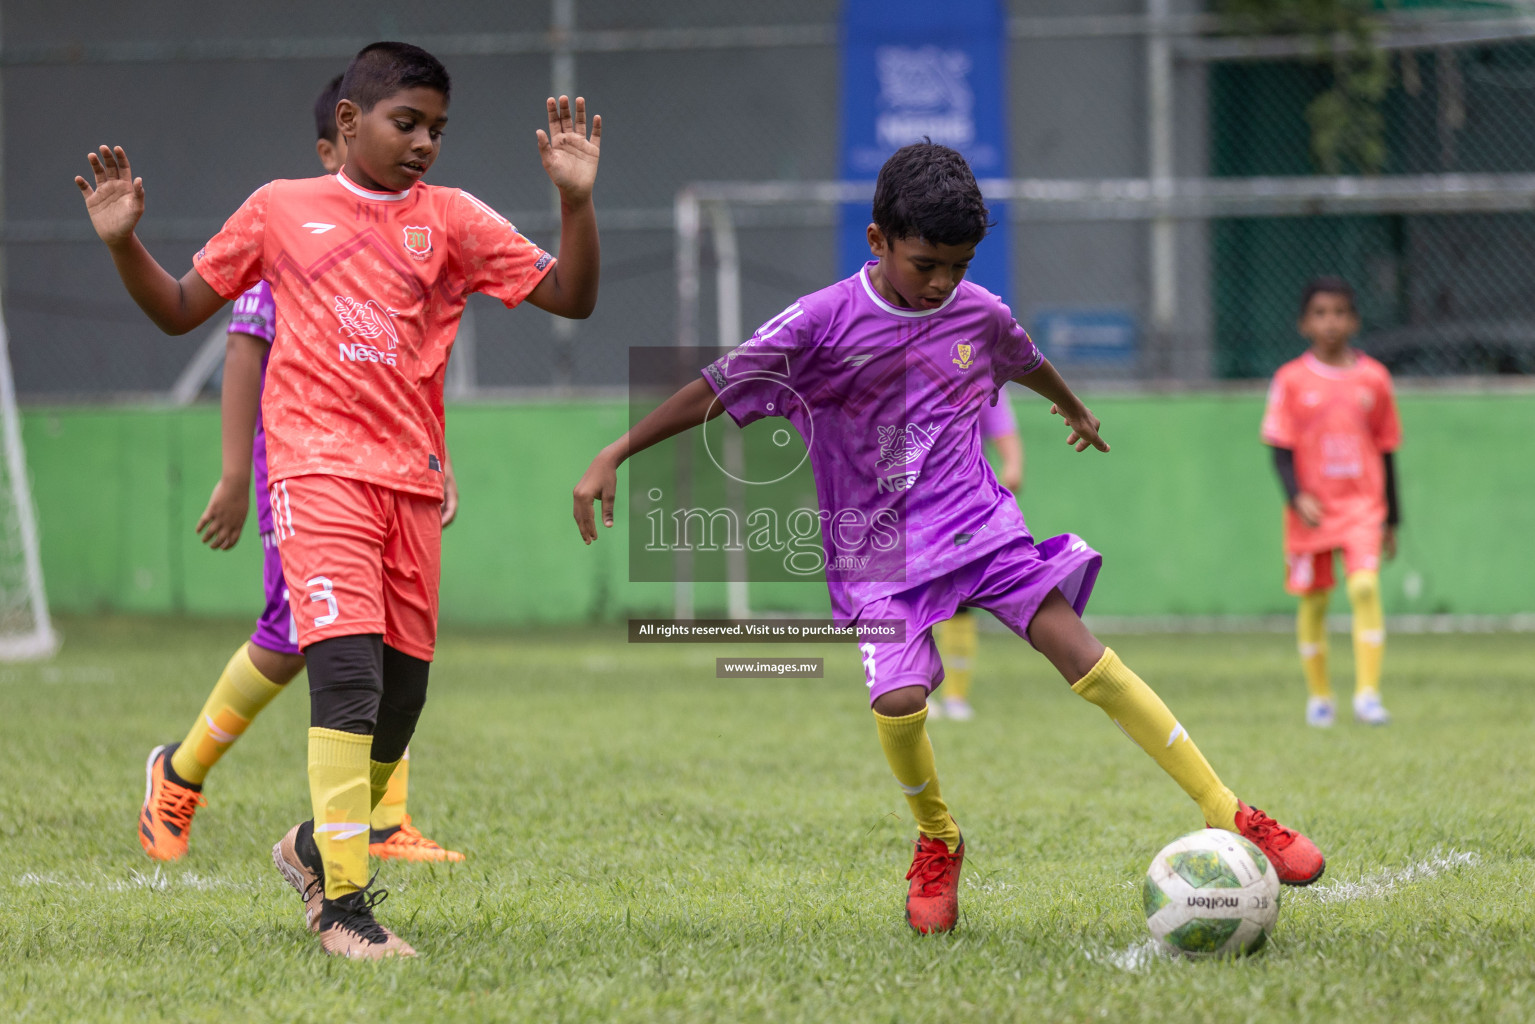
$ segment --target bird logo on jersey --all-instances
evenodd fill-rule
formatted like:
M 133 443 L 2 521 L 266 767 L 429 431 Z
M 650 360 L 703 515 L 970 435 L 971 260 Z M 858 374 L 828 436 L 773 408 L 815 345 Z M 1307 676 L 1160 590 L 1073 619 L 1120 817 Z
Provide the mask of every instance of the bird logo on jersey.
M 880 457 L 876 464 L 877 469 L 884 470 L 912 463 L 933 447 L 936 430 L 909 423 L 903 428 L 893 425 L 877 427 L 880 449 Z
M 955 344 L 953 363 L 962 370 L 967 370 L 971 367 L 974 354 L 973 345 L 967 341 L 962 341 Z
M 398 337 L 391 319 L 397 313 L 392 309 L 379 307 L 374 300 L 360 301 L 350 297 L 337 295 L 334 308 L 341 323 L 341 330 L 350 337 L 360 337 L 371 341 L 387 336 L 389 352 L 397 348 Z
M 417 261 L 426 261 L 432 254 L 431 231 L 430 226 L 411 226 L 407 225 L 403 227 L 404 247 L 408 254 Z

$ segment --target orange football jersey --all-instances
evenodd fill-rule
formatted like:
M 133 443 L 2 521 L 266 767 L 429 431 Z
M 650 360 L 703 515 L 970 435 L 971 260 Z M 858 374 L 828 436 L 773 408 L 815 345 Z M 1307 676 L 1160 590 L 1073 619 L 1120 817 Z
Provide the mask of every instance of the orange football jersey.
M 1394 451 L 1401 442 L 1401 430 L 1389 372 L 1378 361 L 1357 352 L 1352 367 L 1327 366 L 1309 352 L 1279 368 L 1270 387 L 1260 436 L 1267 445 L 1294 450 L 1296 479 L 1300 490 L 1314 495 L 1325 510 L 1319 527 L 1307 527 L 1291 507 L 1286 509 L 1286 546 L 1293 553 L 1328 551 L 1340 547 L 1356 530 L 1380 530 L 1387 516 L 1383 454 Z
M 418 183 L 402 193 L 379 193 L 357 186 L 342 173 L 309 179 L 274 181 L 257 190 L 194 258 L 195 270 L 222 297 L 233 299 L 261 279 L 270 283 L 276 303 L 276 330 L 262 396 L 271 482 L 313 473 L 343 477 L 441 499 L 443 491 L 443 391 L 445 368 L 467 296 L 479 290 L 514 307 L 531 292 L 555 261 L 488 206 L 462 190 Z

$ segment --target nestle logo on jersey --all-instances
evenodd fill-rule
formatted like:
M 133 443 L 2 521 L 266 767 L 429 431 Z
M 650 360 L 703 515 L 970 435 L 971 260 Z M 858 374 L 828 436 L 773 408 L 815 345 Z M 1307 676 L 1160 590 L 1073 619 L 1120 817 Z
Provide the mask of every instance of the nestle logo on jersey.
M 920 476 L 920 469 L 902 470 L 891 474 L 886 471 L 916 462 L 932 447 L 936 438 L 936 428 L 907 423 L 903 427 L 896 425 L 877 425 L 877 433 L 880 449 L 876 466 L 877 492 L 882 493 L 908 490 Z
M 380 363 L 391 366 L 396 365 L 397 334 L 391 319 L 398 314 L 391 308 L 381 307 L 373 300 L 360 301 L 350 297 L 337 295 L 334 308 L 341 325 L 339 330 L 349 336 L 374 341 L 384 337 L 387 341 L 387 352 L 362 341 L 350 343 L 342 342 L 339 346 L 339 358 L 343 361 Z
M 391 366 L 397 365 L 396 354 L 384 352 L 372 346 L 361 343 L 354 343 L 340 342 L 338 357 L 343 361 L 380 363 Z

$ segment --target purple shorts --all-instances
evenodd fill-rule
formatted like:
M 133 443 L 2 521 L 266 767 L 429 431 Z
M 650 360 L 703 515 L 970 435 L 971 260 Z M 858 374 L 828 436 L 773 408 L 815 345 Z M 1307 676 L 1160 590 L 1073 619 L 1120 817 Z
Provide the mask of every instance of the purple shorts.
M 265 605 L 250 641 L 258 646 L 280 654 L 300 654 L 296 630 L 291 611 L 288 589 L 284 579 L 279 549 L 272 532 L 260 534 L 264 552 L 263 578 L 265 593 Z
M 1055 536 L 1036 545 L 1024 538 L 1010 543 L 946 575 L 862 606 L 851 617 L 854 621 L 904 619 L 907 639 L 901 643 L 860 643 L 860 647 L 871 703 L 885 692 L 919 684 L 930 692 L 944 680 L 942 663 L 932 633 L 933 626 L 952 617 L 961 606 L 986 609 L 1026 641 L 1028 625 L 1049 592 L 1057 588 L 1080 616 L 1084 610 L 1101 567 L 1102 556 L 1073 534 Z

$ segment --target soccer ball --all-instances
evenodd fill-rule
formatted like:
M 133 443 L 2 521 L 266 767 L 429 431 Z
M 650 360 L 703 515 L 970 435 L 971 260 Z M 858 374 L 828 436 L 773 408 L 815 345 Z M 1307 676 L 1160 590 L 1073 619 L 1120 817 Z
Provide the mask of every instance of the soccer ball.
M 1202 829 L 1179 838 L 1162 849 L 1153 860 L 1142 883 L 1144 913 L 1151 933 L 1165 949 L 1192 957 L 1246 955 L 1262 948 L 1277 921 L 1280 885 L 1276 870 L 1257 847 L 1237 834 L 1217 829 Z

